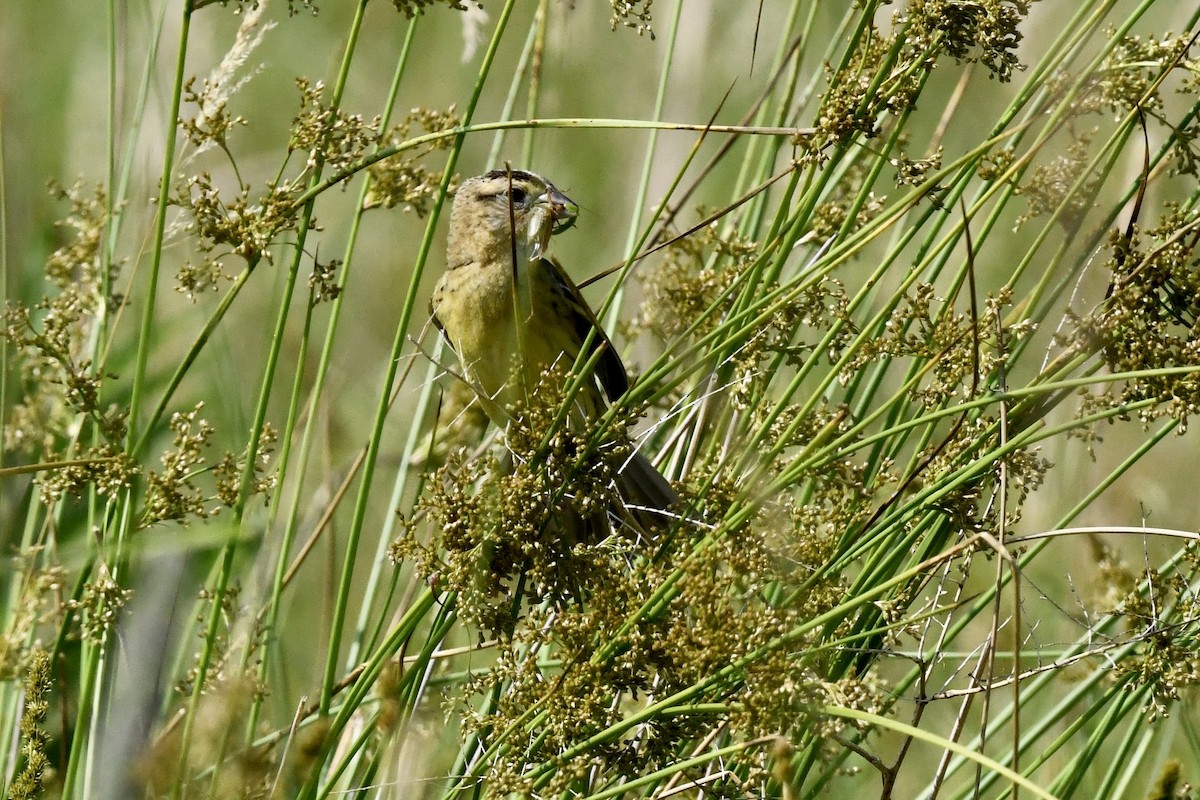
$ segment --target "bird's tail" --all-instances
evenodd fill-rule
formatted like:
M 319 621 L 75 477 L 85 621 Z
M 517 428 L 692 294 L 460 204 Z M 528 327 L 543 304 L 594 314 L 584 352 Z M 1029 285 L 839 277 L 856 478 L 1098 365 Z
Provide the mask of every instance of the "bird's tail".
M 648 530 L 662 529 L 670 525 L 678 513 L 679 495 L 665 478 L 643 454 L 635 452 L 620 471 L 617 478 L 617 489 L 622 499 L 641 527 Z

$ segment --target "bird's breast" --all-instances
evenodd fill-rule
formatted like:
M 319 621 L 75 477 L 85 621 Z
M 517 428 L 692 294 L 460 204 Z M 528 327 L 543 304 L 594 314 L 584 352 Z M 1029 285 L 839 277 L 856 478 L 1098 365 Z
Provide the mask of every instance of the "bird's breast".
M 544 370 L 557 362 L 573 365 L 581 344 L 571 322 L 570 310 L 562 307 L 565 301 L 556 290 L 553 274 L 538 262 L 524 264 L 518 276 L 519 299 L 514 297 L 512 268 L 508 263 L 483 265 L 475 262 L 451 269 L 444 274 L 433 295 L 433 309 L 469 377 L 493 402 L 488 413 L 501 416 L 500 409 L 522 399 L 523 393 L 531 390 Z M 514 380 L 514 368 L 520 368 L 520 377 Z
M 506 265 L 484 265 L 469 262 L 446 272 L 435 289 L 432 306 L 436 315 L 469 374 L 489 395 L 496 396 L 507 381 L 516 347 L 516 334 L 514 322 L 511 269 Z

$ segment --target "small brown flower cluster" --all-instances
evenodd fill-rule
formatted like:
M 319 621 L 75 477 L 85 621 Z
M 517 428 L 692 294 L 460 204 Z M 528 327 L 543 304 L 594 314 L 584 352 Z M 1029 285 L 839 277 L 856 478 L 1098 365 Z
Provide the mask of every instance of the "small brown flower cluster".
M 307 219 L 308 230 L 318 229 L 315 221 L 302 215 L 299 200 L 315 170 L 327 167 L 347 177 L 354 174 L 368 152 L 384 143 L 378 116 L 369 120 L 326 102 L 324 84 L 299 77 L 300 107 L 290 131 L 289 152 L 305 152 L 305 167 L 296 175 L 269 181 L 258 194 L 241 177 L 227 144 L 229 132 L 246 121 L 227 110 L 227 86 L 206 81 L 198 91 L 190 80 L 186 99 L 198 108 L 195 118 L 180 123 L 198 152 L 214 145 L 228 156 L 234 172 L 233 198 L 226 197 L 229 189 L 207 171 L 184 177 L 169 200 L 187 212 L 181 231 L 196 240 L 203 258 L 196 262 L 186 261 L 177 274 L 177 289 L 192 298 L 204 292 L 218 289 L 229 277 L 223 264 L 228 255 L 238 256 L 252 267 L 261 260 L 272 261 L 271 249 L 283 234 L 297 231 L 302 219 Z M 436 192 L 441 176 L 409 168 L 409 178 L 402 188 L 392 188 L 407 206 L 422 212 Z M 459 125 L 452 111 L 444 113 L 416 109 L 397 131 L 406 131 L 414 124 L 423 125 L 428 132 Z M 446 140 L 434 140 L 421 154 L 446 145 Z
M 460 0 L 392 0 L 394 7 L 410 19 L 424 12 L 428 8 L 441 3 L 451 10 L 463 11 L 467 10 L 466 4 Z M 481 9 L 483 4 L 477 4 Z
M 161 457 L 162 471 L 149 471 L 147 476 L 148 486 L 145 519 L 146 524 L 167 520 L 179 520 L 191 516 L 206 518 L 211 512 L 205 506 L 206 496 L 194 481 L 205 459 L 204 453 L 214 430 L 204 419 L 196 419 L 204 404 L 198 404 L 190 413 L 177 412 L 172 415 L 169 426 L 174 435 L 173 449 L 165 451 Z
M 268 183 L 262 196 L 252 196 L 251 186 L 243 180 L 229 145 L 229 136 L 237 128 L 248 124 L 246 118 L 229 111 L 229 101 L 237 86 L 229 74 L 218 77 L 205 78 L 197 90 L 194 76 L 186 82 L 183 100 L 196 108 L 194 116 L 181 118 L 178 123 L 194 149 L 189 161 L 210 148 L 219 149 L 226 157 L 233 172 L 234 186 L 224 186 L 208 170 L 180 177 L 169 202 L 187 212 L 184 221 L 176 229 L 194 239 L 203 258 L 197 263 L 187 259 L 177 272 L 176 289 L 194 300 L 202 292 L 217 290 L 229 279 L 223 264 L 226 255 L 237 255 L 253 266 L 261 259 L 272 260 L 270 248 L 279 234 L 295 227 L 294 197 L 303 185 L 302 177 L 295 180 L 282 179 Z M 222 192 L 233 188 L 233 199 L 222 197 Z
M 35 628 L 46 619 L 52 618 L 61 601 L 62 593 L 69 577 L 65 569 L 58 567 L 38 570 L 32 557 L 27 554 L 7 562 L 15 574 L 26 576 L 11 607 L 6 629 L 0 631 L 0 681 L 10 681 L 18 679 L 22 673 L 30 669 L 30 658 L 37 650 L 30 644 L 36 640 Z
M 104 407 L 100 397 L 105 380 L 113 377 L 97 369 L 91 357 L 95 340 L 105 322 L 124 301 L 114 290 L 118 264 L 108 262 L 101 247 L 110 212 L 105 194 L 98 188 L 86 190 L 78 183 L 69 189 L 52 187 L 53 196 L 70 203 L 71 211 L 60 226 L 70 232 L 69 240 L 48 257 L 45 269 L 46 282 L 51 291 L 32 307 L 12 304 L 4 312 L 0 333 L 14 347 L 23 397 L 14 406 L 4 432 L 4 449 L 35 456 L 44 461 L 69 460 L 72 464 L 42 474 L 42 500 L 52 503 L 66 493 L 78 494 L 84 486 L 93 483 L 110 496 L 128 486 L 137 468 L 123 453 L 121 444 L 125 434 L 125 412 L 114 405 Z M 100 437 L 93 446 L 81 448 L 77 445 L 82 424 L 89 423 Z
M 1058 213 L 1058 222 L 1068 230 L 1076 230 L 1085 215 L 1092 207 L 1092 200 L 1102 183 L 1100 176 L 1095 174 L 1088 175 L 1089 163 L 1089 148 L 1096 131 L 1091 130 L 1080 133 L 1068 146 L 1065 153 L 1033 168 L 1029 177 L 1019 188 L 1019 193 L 1027 198 L 1029 209 L 1016 219 L 1015 228 L 1029 221 L 1045 214 Z
M 815 207 L 810 225 L 810 231 L 818 243 L 824 243 L 836 237 L 842 237 L 860 229 L 881 214 L 886 207 L 888 196 L 869 191 L 862 199 L 863 182 L 869 179 L 866 171 L 859 162 L 854 162 L 841 179 L 833 184 L 829 198 Z M 854 217 L 849 219 L 852 212 Z
M 215 465 L 207 466 L 207 452 L 214 430 L 207 420 L 197 417 L 204 406 L 201 402 L 190 412 L 177 412 L 172 415 L 169 426 L 174 435 L 173 446 L 161 455 L 162 470 L 150 470 L 147 475 L 148 489 L 142 524 L 149 525 L 168 520 L 183 520 L 191 517 L 205 519 L 219 513 L 222 507 L 232 507 L 238 502 L 242 475 L 246 468 L 247 456 L 240 459 L 228 452 Z M 266 472 L 269 458 L 276 434 L 272 426 L 266 425 L 253 458 L 254 464 L 249 490 L 254 494 L 265 494 L 274 487 L 275 476 Z M 201 476 L 211 472 L 214 486 L 206 490 L 197 483 Z
M 268 183 L 262 197 L 252 196 L 251 187 L 242 181 L 226 142 L 226 137 L 234 125 L 245 124 L 244 118 L 230 116 L 224 98 L 215 96 L 223 89 L 209 86 L 206 81 L 205 88 L 186 97 L 200 109 L 195 119 L 180 123 L 198 152 L 209 146 L 216 146 L 228 155 L 236 177 L 235 195 L 230 201 L 222 197 L 222 188 L 208 171 L 184 178 L 169 201 L 189 212 L 182 231 L 196 239 L 204 259 L 198 264 L 188 262 L 179 270 L 177 288 L 192 298 L 205 291 L 217 289 L 227 278 L 222 262 L 227 254 L 239 256 L 252 266 L 261 259 L 271 260 L 270 247 L 281 233 L 295 229 L 297 217 L 295 198 L 303 185 L 303 176 Z M 307 119 L 303 109 L 293 132 L 293 145 L 297 144 L 298 130 L 312 134 L 313 126 L 301 127 L 300 122 Z M 320 89 L 306 91 L 308 85 L 301 80 L 303 105 L 314 103 L 313 92 L 319 97 Z
M 634 327 L 646 330 L 667 342 L 688 332 L 696 341 L 713 332 L 738 309 L 742 295 L 734 288 L 755 265 L 759 246 L 714 223 L 695 236 L 686 237 L 672 244 L 662 265 L 648 274 L 644 281 L 646 297 Z M 843 286 L 832 278 L 801 285 L 784 294 L 777 284 L 762 285 L 758 290 L 765 295 L 779 295 L 779 299 L 771 304 L 770 313 L 759 314 L 759 324 L 739 338 L 737 350 L 729 354 L 726 362 L 732 399 L 741 408 L 751 408 L 770 379 L 767 362 L 774 361 L 793 366 L 807 355 L 830 328 L 841 331 L 829 349 L 835 353 L 852 330 L 838 323 L 848 322 Z M 806 333 L 813 337 L 807 342 L 803 338 Z
M 1079 323 L 1077 346 L 1090 350 L 1099 347 L 1110 370 L 1117 372 L 1195 367 L 1200 361 L 1200 258 L 1195 249 L 1196 210 L 1169 205 L 1156 225 L 1129 238 L 1114 234 L 1109 243 L 1114 254 L 1107 265 L 1113 274 L 1108 298 L 1102 306 Z M 1179 421 L 1181 432 L 1186 429 L 1188 419 L 1200 409 L 1200 376 L 1193 371 L 1176 374 L 1150 374 L 1111 387 L 1103 394 L 1089 397 L 1084 410 L 1150 400 L 1154 404 L 1138 412 L 1144 424 L 1167 415 Z
M 840 377 L 844 385 L 867 363 L 886 358 L 915 358 L 932 364 L 929 382 L 913 392 L 912 396 L 929 408 L 935 408 L 955 398 L 968 399 L 965 395 L 973 384 L 995 374 L 1006 357 L 994 347 L 996 320 L 1000 310 L 1011 303 L 1011 294 L 1007 289 L 985 300 L 985 312 L 974 320 L 968 312 L 953 312 L 943 299 L 938 298 L 933 284 L 920 283 L 896 306 L 879 335 L 861 344 Z M 1031 323 L 1020 321 L 1005 327 L 1005 339 L 1010 347 L 1031 335 L 1035 329 Z
M 86 584 L 81 598 L 77 601 L 71 601 L 68 608 L 78 616 L 81 636 L 86 640 L 99 644 L 103 641 L 105 634 L 114 628 L 121 611 L 132 594 L 130 590 L 119 585 L 104 567 L 100 566 L 95 577 Z
M 135 476 L 140 473 L 140 468 L 131 456 L 117 445 L 105 443 L 77 450 L 76 457 L 60 467 L 43 473 L 39 479 L 41 501 L 49 506 L 67 495 L 79 496 L 89 487 L 93 487 L 103 496 L 113 498 L 132 486 Z
M 1016 154 L 1012 148 L 993 149 L 982 156 L 976 173 L 980 179 L 986 181 L 992 181 L 1001 179 L 1010 167 Z
M 313 267 L 307 282 L 310 292 L 310 306 L 314 307 L 319 303 L 333 301 L 342 294 L 342 286 L 337 281 L 337 274 L 343 262 L 336 259 L 323 263 L 314 256 Z
M 1022 38 L 1019 26 L 1029 12 L 1030 0 L 923 0 L 907 4 L 903 10 L 894 13 L 890 28 L 897 33 L 886 36 L 880 29 L 861 39 L 862 45 L 838 70 L 826 65 L 829 88 L 823 97 L 814 135 L 808 138 L 803 160 L 821 160 L 828 143 L 847 143 L 857 136 L 869 139 L 881 133 L 881 116 L 905 113 L 911 109 L 928 76 L 943 53 L 960 61 L 981 63 L 999 81 L 1008 81 L 1021 66 L 1015 51 Z
M 640 35 L 648 34 L 650 38 L 654 39 L 651 8 L 653 0 L 610 0 L 612 8 L 611 26 L 614 31 L 619 24 L 632 29 Z
M 721 311 L 713 306 L 731 304 L 730 288 L 741 274 L 750 267 L 757 252 L 757 244 L 723 228 L 720 222 L 714 222 L 696 234 L 678 239 L 667 249 L 665 261 L 644 278 L 646 298 L 633 325 L 651 332 L 664 341 L 670 341 L 687 331 L 694 323 L 698 323 L 697 336 L 710 332 L 720 323 Z
M 232 114 L 228 108 L 228 98 L 225 94 L 226 89 L 216 81 L 205 79 L 200 88 L 196 89 L 196 79 L 194 75 L 185 82 L 182 101 L 197 107 L 197 115 L 190 118 L 180 118 L 179 125 L 189 141 L 198 151 L 211 146 L 219 147 L 232 161 L 233 157 L 229 150 L 228 136 L 236 127 L 248 125 L 248 121 L 244 116 Z
M 1180 700 L 1180 690 L 1200 684 L 1200 659 L 1197 655 L 1197 632 L 1200 628 L 1200 600 L 1184 575 L 1175 570 L 1168 578 L 1155 570 L 1146 570 L 1138 582 L 1139 586 L 1127 594 L 1116 613 L 1128 619 L 1130 640 L 1138 649 L 1136 655 L 1124 657 L 1117 661 L 1110 677 L 1128 690 L 1150 689 L 1143 709 L 1150 721 L 1169 716 L 1169 709 Z M 1195 546 L 1189 546 L 1189 558 L 1194 568 L 1197 557 Z
M 863 48 L 855 52 L 847 69 L 838 72 L 826 64 L 826 76 L 829 87 L 823 96 L 815 125 L 817 131 L 803 144 L 807 144 L 802 160 L 821 161 L 824 157 L 822 152 L 827 142 L 848 142 L 859 135 L 869 140 L 879 133 L 877 115 L 899 103 L 903 104 L 912 96 L 913 90 L 909 87 L 902 96 L 898 91 L 889 98 L 872 91 L 871 77 L 880 63 L 886 58 L 892 43 L 886 36 L 869 37 Z
M 1074 98 L 1070 111 L 1075 117 L 1102 116 L 1121 118 L 1136 114 L 1139 119 L 1158 124 L 1169 141 L 1170 175 L 1200 175 L 1200 120 L 1191 114 L 1179 115 L 1167 110 L 1172 89 L 1177 96 L 1192 97 L 1200 87 L 1200 81 L 1190 49 L 1191 33 L 1160 37 L 1141 37 L 1130 34 L 1120 37 L 1094 72 L 1082 78 L 1068 74 L 1059 75 L 1051 87 L 1053 95 L 1073 94 Z M 1072 135 L 1090 137 L 1095 134 L 1086 132 Z M 1109 29 L 1108 36 L 1116 37 L 1116 30 Z
M 71 212 L 61 226 L 73 231 L 72 240 L 49 256 L 44 273 L 54 294 L 43 297 L 32 309 L 12 304 L 6 310 L 0 332 L 17 350 L 27 395 L 13 411 L 13 423 L 6 428 L 6 448 L 26 452 L 53 452 L 77 414 L 90 417 L 109 441 L 118 441 L 124 433 L 123 417 L 116 409 L 102 410 L 98 404 L 103 375 L 97 373 L 89 356 L 89 341 L 98 323 L 118 308 L 121 300 L 112 290 L 117 265 L 107 265 L 99 248 L 108 219 L 107 200 L 98 187 L 88 196 L 78 183 L 70 189 L 52 186 L 52 194 L 71 203 Z
M 366 208 L 382 207 L 389 208 L 398 206 L 405 211 L 413 212 L 419 217 L 425 216 L 440 193 L 439 188 L 444 174 L 410 159 L 388 159 L 372 167 L 373 183 L 365 204 Z M 452 183 L 448 188 L 447 195 L 453 194 L 456 185 Z
M 242 14 L 247 11 L 257 10 L 260 5 L 260 0 L 195 0 L 192 12 L 200 10 L 208 6 L 218 4 L 224 7 L 233 4 L 235 14 Z M 287 0 L 288 15 L 293 16 L 305 9 L 315 17 L 318 13 L 319 9 L 314 0 Z
M 924 159 L 913 159 L 906 155 L 902 155 L 892 160 L 892 164 L 896 169 L 895 181 L 897 185 L 919 186 L 925 182 L 929 172 L 939 170 L 941 166 L 944 148 L 940 145 L 930 156 Z
M 905 49 L 914 53 L 942 50 L 959 61 L 982 63 L 987 69 L 990 76 L 1001 82 L 1010 81 L 1014 71 L 1022 68 L 1015 52 L 1023 37 L 1019 25 L 1029 12 L 1033 0 L 924 0 L 909 4 L 905 10 L 896 14 L 895 25 L 898 30 L 904 30 Z
M 427 143 L 377 163 L 371 167 L 372 184 L 365 202 L 365 208 L 383 207 L 388 208 L 398 207 L 424 217 L 439 196 L 443 173 L 429 168 L 420 162 L 421 158 L 435 151 L 447 148 L 453 143 L 453 136 L 431 138 Z M 412 109 L 403 122 L 393 128 L 384 138 L 384 145 L 396 148 L 410 139 L 417 128 L 431 134 L 455 130 L 462 123 L 452 104 L 446 111 L 421 108 Z M 446 193 L 454 192 L 453 180 Z
M 249 187 L 238 188 L 235 198 L 227 202 L 221 196 L 221 188 L 215 184 L 211 175 L 207 172 L 187 177 L 182 192 L 171 198 L 171 202 L 189 211 L 191 219 L 185 226 L 185 232 L 195 237 L 200 250 L 207 257 L 199 267 L 190 265 L 179 273 L 179 288 L 190 296 L 204 290 L 217 288 L 226 277 L 219 264 L 226 253 L 217 250 L 222 246 L 251 265 L 262 259 L 271 261 L 270 247 L 281 233 L 296 228 L 297 216 L 293 201 L 299 185 L 287 181 L 267 186 L 267 193 L 261 198 L 253 198 Z M 315 223 L 310 223 L 310 229 L 315 229 Z
M 1157 117 L 1165 105 L 1159 77 L 1165 72 L 1181 66 L 1191 74 L 1179 88 L 1185 92 L 1195 88 L 1194 62 L 1189 59 L 1188 47 L 1192 36 L 1191 32 L 1158 38 L 1150 36 L 1144 37 L 1128 34 L 1120 38 L 1096 74 L 1094 89 L 1098 101 L 1109 112 L 1122 115 L 1132 109 Z M 1108 37 L 1115 36 L 1116 32 L 1110 28 L 1107 32 Z
M 324 99 L 325 84 L 321 81 L 313 82 L 301 76 L 295 80 L 301 94 L 301 107 L 293 121 L 288 150 L 308 153 L 307 169 L 311 171 L 323 165 L 338 171 L 345 170 L 358 161 L 380 142 L 381 117 L 376 116 L 369 120 L 328 103 Z

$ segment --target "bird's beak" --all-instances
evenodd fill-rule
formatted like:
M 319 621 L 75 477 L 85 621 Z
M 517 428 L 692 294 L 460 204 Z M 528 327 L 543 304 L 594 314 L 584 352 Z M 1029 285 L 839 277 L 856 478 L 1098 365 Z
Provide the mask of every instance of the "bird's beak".
M 577 217 L 579 208 L 576 203 L 553 187 L 549 187 L 547 192 L 537 198 L 537 203 L 545 206 L 549 210 L 552 222 L 552 233 L 558 234 L 572 227 Z
M 538 260 L 548 251 L 550 236 L 567 230 L 574 224 L 578 213 L 578 205 L 552 186 L 534 201 L 532 213 L 529 218 L 528 238 L 531 245 L 531 260 Z

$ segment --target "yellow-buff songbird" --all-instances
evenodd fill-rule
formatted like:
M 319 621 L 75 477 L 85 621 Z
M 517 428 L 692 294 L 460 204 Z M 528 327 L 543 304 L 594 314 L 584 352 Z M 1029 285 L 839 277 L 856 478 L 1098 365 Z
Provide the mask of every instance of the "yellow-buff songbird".
M 510 410 L 536 385 L 540 376 L 553 365 L 572 366 L 587 342 L 587 357 L 595 360 L 594 376 L 576 398 L 575 410 L 594 418 L 628 389 L 628 377 L 620 358 L 575 284 L 555 261 L 546 256 L 550 236 L 573 226 L 579 207 L 542 177 L 524 170 L 496 169 L 464 182 L 455 195 L 450 218 L 446 268 L 430 300 L 434 321 L 458 355 L 466 378 L 472 382 L 489 417 L 502 429 L 507 426 Z M 636 452 L 619 471 L 616 488 L 626 504 L 641 511 L 665 511 L 679 499 L 670 485 L 645 457 Z

